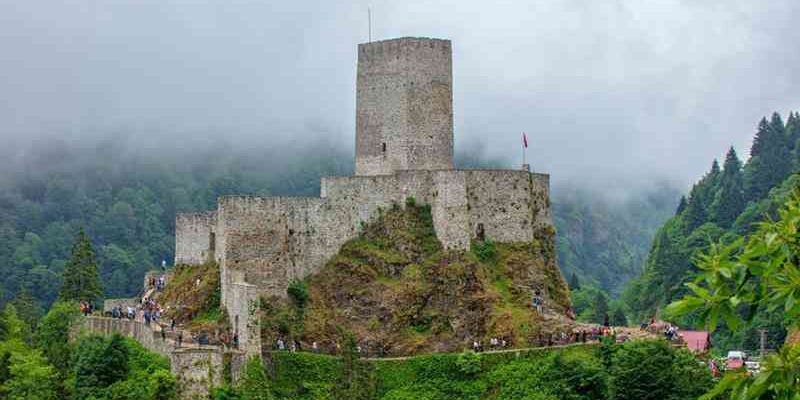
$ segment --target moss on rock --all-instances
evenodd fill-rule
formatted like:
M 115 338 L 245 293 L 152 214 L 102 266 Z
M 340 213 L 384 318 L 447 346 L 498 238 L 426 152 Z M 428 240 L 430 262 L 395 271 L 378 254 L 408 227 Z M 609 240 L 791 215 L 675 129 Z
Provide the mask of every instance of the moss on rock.
M 531 305 L 532 292 L 541 291 L 548 312 L 562 315 L 570 305 L 568 288 L 556 265 L 552 231 L 542 233 L 531 243 L 474 243 L 470 252 L 445 250 L 436 238 L 429 206 L 420 206 L 408 202 L 404 207 L 396 206 L 380 212 L 374 221 L 365 225 L 360 236 L 347 242 L 335 256 L 317 273 L 307 278 L 308 300 L 302 308 L 294 302 L 267 298 L 262 325 L 263 343 L 274 343 L 277 338 L 297 340 L 307 347 L 314 341 L 325 351 L 337 352 L 340 327 L 356 335 L 362 349 L 371 355 L 406 355 L 427 352 L 458 351 L 469 346 L 476 339 L 487 343 L 489 337 L 498 337 L 515 346 L 528 346 L 543 329 L 543 319 Z

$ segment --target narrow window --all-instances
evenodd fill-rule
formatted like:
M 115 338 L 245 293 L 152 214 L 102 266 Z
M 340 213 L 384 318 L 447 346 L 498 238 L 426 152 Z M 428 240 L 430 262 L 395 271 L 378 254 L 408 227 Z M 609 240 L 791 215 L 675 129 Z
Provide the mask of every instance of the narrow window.
M 386 143 L 384 143 L 386 142 L 382 143 L 382 151 L 385 155 L 386 151 Z
M 478 223 L 477 228 L 476 235 L 478 240 L 481 241 L 485 241 L 485 233 L 484 224 L 482 223 Z

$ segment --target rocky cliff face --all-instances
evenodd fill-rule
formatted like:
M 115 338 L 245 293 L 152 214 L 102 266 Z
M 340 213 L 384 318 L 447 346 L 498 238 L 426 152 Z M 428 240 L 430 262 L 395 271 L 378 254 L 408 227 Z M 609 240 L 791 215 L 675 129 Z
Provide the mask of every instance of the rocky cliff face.
M 410 201 L 403 207 L 397 205 L 384 211 L 371 223 L 365 226 L 360 236 L 348 242 L 320 271 L 305 280 L 291 284 L 289 300 L 265 299 L 262 338 L 265 346 L 273 345 L 281 338 L 286 344 L 296 341 L 306 348 L 316 342 L 320 350 L 336 352 L 343 330 L 355 334 L 362 351 L 372 355 L 403 355 L 437 351 L 457 351 L 470 346 L 475 339 L 486 345 L 491 337 L 503 338 L 511 346 L 523 347 L 534 343 L 540 334 L 556 331 L 552 316 L 563 315 L 570 306 L 568 288 L 556 265 L 553 231 L 542 231 L 533 242 L 526 243 L 474 242 L 470 252 L 445 250 L 436 238 L 429 206 L 416 206 Z M 538 313 L 530 302 L 537 292 L 544 302 L 543 314 Z

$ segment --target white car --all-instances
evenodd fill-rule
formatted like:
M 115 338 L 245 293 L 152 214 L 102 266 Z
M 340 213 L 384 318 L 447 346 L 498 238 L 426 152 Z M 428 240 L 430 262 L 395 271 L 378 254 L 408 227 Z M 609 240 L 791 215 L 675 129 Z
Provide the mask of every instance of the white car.
M 758 374 L 760 371 L 760 363 L 756 361 L 747 361 L 745 362 L 745 366 L 746 370 L 752 374 Z

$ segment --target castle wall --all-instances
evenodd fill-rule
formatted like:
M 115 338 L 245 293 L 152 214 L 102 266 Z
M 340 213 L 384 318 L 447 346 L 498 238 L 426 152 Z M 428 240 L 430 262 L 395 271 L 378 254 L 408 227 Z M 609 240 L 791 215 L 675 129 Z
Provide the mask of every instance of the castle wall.
M 301 279 L 315 272 L 337 253 L 340 247 L 359 233 L 362 225 L 376 216 L 379 208 L 390 208 L 394 203 L 404 204 L 407 198 L 414 197 L 418 204 L 431 204 L 435 233 L 446 249 L 469 250 L 470 242 L 482 232 L 485 238 L 501 242 L 528 241 L 533 239 L 537 228 L 551 224 L 548 208 L 548 177 L 519 170 L 439 170 L 435 171 L 400 171 L 392 175 L 337 177 L 323 177 L 321 184 L 321 198 L 227 196 L 220 198 L 217 211 L 216 254 L 220 266 L 222 287 L 222 302 L 239 333 L 242 346 L 250 346 L 257 338 L 250 328 L 258 321 L 250 313 L 259 296 L 284 298 L 289 284 L 293 279 Z
M 209 260 L 213 255 L 214 243 L 212 243 L 214 230 L 216 223 L 216 212 L 212 211 L 211 212 L 189 213 L 178 213 L 176 216 L 176 232 L 175 257 L 174 264 L 199 265 Z
M 390 40 L 360 44 L 358 48 L 356 123 L 356 175 L 387 175 L 396 171 L 426 169 L 453 169 L 452 61 L 451 42 L 447 40 L 422 38 L 401 38 Z
M 536 226 L 550 224 L 549 215 L 541 214 L 539 198 L 547 196 L 547 187 L 540 182 L 541 178 L 525 171 L 505 170 L 472 170 L 466 171 L 469 230 L 473 239 L 481 229 L 487 239 L 500 242 L 528 241 L 532 240 Z

